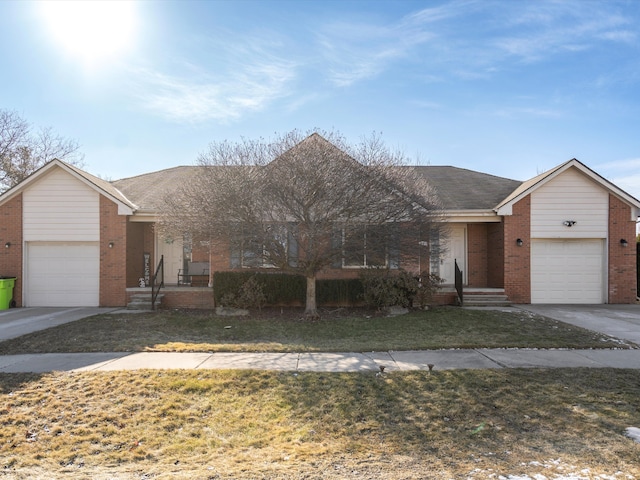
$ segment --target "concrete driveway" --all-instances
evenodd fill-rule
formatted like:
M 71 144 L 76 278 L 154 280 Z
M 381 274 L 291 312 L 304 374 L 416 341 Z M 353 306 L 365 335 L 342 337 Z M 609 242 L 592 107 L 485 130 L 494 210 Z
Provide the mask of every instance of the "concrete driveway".
M 640 304 L 626 305 L 612 305 L 516 305 L 517 308 L 594 331 L 600 332 L 613 337 L 622 339 L 640 345 Z
M 85 307 L 32 307 L 30 308 L 13 308 L 6 310 L 0 310 L 0 341 L 21 336 L 28 333 L 49 328 L 98 314 L 107 313 L 117 309 L 111 308 Z

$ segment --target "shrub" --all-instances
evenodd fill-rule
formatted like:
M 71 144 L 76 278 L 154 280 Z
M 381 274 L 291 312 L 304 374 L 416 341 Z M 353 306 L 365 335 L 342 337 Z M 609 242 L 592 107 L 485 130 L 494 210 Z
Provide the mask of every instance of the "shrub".
M 363 285 L 361 279 L 323 279 L 317 281 L 316 292 L 318 305 L 339 305 L 341 306 L 348 305 L 352 306 L 357 304 L 363 299 Z
M 255 274 L 242 284 L 237 293 L 226 293 L 220 300 L 221 305 L 231 307 L 247 309 L 256 308 L 261 309 L 264 305 L 266 300 L 266 296 L 263 291 L 263 286 L 257 281 Z
M 230 306 L 237 304 L 240 290 L 249 279 L 253 278 L 257 284 L 261 285 L 265 297 L 263 305 L 304 305 L 306 294 L 306 280 L 304 276 L 279 273 L 273 272 L 269 273 L 245 271 L 235 272 L 214 272 L 214 293 L 216 304 Z M 318 305 L 357 305 L 363 299 L 363 287 L 360 279 L 323 279 L 317 281 L 316 291 Z
M 245 271 L 241 272 L 214 272 L 214 297 L 217 304 L 225 305 L 224 302 L 235 301 L 234 297 L 238 295 L 242 287 L 249 279 L 253 278 L 256 284 L 260 285 L 265 298 L 264 305 L 272 305 L 298 303 L 303 302 L 306 290 L 305 278 L 297 275 L 290 275 L 279 273 L 269 273 Z
M 418 281 L 418 288 L 414 296 L 413 302 L 413 306 L 417 306 L 421 308 L 424 308 L 430 304 L 433 299 L 433 296 L 441 285 L 442 279 L 438 276 L 427 272 L 423 272 Z
M 394 272 L 384 269 L 371 269 L 361 272 L 361 279 L 363 286 L 363 298 L 366 306 L 383 309 L 396 305 L 404 307 L 418 306 L 424 308 L 431 300 L 440 283 L 439 277 L 424 272 L 422 276 L 416 277 L 404 270 Z

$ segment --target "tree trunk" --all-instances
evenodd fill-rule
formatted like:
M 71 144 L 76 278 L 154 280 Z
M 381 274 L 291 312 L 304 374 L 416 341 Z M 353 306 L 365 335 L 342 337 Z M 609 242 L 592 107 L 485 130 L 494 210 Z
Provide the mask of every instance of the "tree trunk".
M 306 303 L 305 311 L 304 314 L 306 318 L 313 319 L 318 319 L 319 315 L 317 310 L 316 299 L 316 276 L 307 276 Z

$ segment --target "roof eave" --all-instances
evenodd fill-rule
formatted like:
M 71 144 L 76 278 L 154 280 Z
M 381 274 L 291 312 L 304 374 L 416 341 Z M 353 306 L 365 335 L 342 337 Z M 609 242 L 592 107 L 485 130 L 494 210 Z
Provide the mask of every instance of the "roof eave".
M 54 159 L 43 166 L 31 174 L 24 180 L 0 195 L 0 204 L 3 204 L 23 191 L 40 178 L 52 169 L 57 167 L 62 169 L 86 185 L 95 190 L 100 194 L 108 198 L 118 205 L 118 215 L 131 215 L 136 211 L 137 206 L 125 198 L 126 202 L 116 197 L 109 192 L 105 190 L 85 176 L 80 174 L 76 168 L 71 168 L 64 162 Z
M 492 209 L 460 209 L 452 210 L 446 209 L 443 213 L 444 220 L 447 222 L 485 223 L 489 222 L 492 223 L 501 222 L 501 217 Z
M 612 194 L 616 196 L 629 205 L 630 205 L 632 218 L 634 220 L 640 216 L 640 201 L 627 193 L 608 180 L 589 168 L 581 162 L 574 158 L 556 167 L 541 175 L 530 180 L 531 184 L 523 188 L 521 192 L 515 191 L 493 209 L 499 216 L 512 215 L 512 209 L 513 205 L 542 186 L 566 171 L 570 168 L 576 168 L 581 172 L 592 180 L 600 185 Z M 524 182 L 524 185 L 528 182 Z

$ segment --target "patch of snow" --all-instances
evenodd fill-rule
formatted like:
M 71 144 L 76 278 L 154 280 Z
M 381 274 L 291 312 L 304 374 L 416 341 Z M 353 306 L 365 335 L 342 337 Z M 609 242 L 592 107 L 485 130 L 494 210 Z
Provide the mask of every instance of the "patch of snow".
M 640 443 L 640 428 L 634 427 L 628 427 L 626 430 L 626 436 L 627 436 L 632 439 L 636 442 Z

